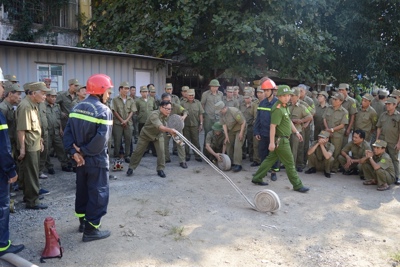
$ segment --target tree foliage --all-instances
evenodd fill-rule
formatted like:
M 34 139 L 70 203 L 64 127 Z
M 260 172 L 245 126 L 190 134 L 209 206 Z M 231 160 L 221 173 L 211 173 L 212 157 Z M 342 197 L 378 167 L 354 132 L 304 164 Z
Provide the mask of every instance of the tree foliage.
M 84 37 L 81 46 L 122 52 L 143 54 L 158 57 L 172 58 L 198 69 L 200 73 L 209 77 L 213 77 L 227 69 L 242 76 L 253 77 L 272 69 L 278 70 L 281 76 L 295 78 L 309 82 L 325 82 L 337 79 L 347 81 L 352 79 L 352 74 L 362 74 L 375 81 L 398 79 L 399 14 L 397 0 L 364 0 L 360 1 L 338 0 L 283 0 L 279 1 L 265 0 L 206 0 L 202 1 L 186 0 L 92 0 L 93 16 L 82 29 Z

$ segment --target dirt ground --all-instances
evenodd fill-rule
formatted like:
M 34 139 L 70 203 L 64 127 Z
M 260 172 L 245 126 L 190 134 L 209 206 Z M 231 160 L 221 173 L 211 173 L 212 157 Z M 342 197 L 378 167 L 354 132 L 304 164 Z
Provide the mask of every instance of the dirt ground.
M 82 234 L 78 232 L 78 221 L 74 216 L 75 175 L 61 171 L 56 161 L 56 175 L 50 175 L 48 180 L 41 180 L 42 187 L 51 190 L 51 194 L 46 196 L 42 203 L 49 204 L 49 209 L 41 211 L 25 210 L 22 201 L 22 192 L 17 192 L 17 212 L 10 217 L 11 237 L 15 244 L 24 243 L 26 247 L 19 255 L 40 266 L 143 266 L 147 267 L 170 266 L 373 266 L 397 266 L 391 257 L 400 251 L 399 212 L 400 188 L 393 186 L 390 191 L 378 192 L 375 186 L 364 186 L 358 176 L 344 176 L 338 173 L 330 179 L 325 178 L 322 173 L 307 175 L 300 173 L 303 183 L 312 189 L 304 195 L 293 191 L 284 171 L 278 172 L 278 181 L 272 182 L 267 178 L 269 184 L 266 188 L 274 190 L 280 197 L 282 209 L 274 213 L 261 213 L 251 209 L 249 204 L 235 191 L 227 181 L 204 162 L 188 161 L 188 169 L 180 168 L 177 156 L 172 156 L 172 163 L 167 164 L 166 170 L 167 178 L 163 179 L 157 176 L 155 169 L 155 157 L 146 155 L 132 177 L 125 176 L 127 163 L 123 172 L 113 172 L 118 178 L 110 181 L 110 200 L 107 214 L 102 221 L 102 228 L 112 230 L 111 238 L 85 244 L 81 240 Z M 45 242 L 43 222 L 48 215 L 54 218 L 64 251 L 62 259 L 50 259 L 43 263 L 39 261 Z M 244 160 L 244 170 L 238 173 L 226 172 L 239 188 L 252 200 L 256 193 L 265 188 L 251 184 L 251 177 L 257 167 L 250 167 L 250 161 Z M 0 267 L 10 265 L 0 260 Z

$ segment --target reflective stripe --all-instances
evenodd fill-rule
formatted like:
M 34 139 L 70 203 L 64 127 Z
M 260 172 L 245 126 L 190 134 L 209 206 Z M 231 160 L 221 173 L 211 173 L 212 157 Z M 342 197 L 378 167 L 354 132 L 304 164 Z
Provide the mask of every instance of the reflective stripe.
M 271 108 L 259 107 L 258 106 L 257 110 L 262 110 L 271 111 Z
M 3 124 L 1 125 L 0 126 L 0 130 L 3 130 L 8 129 L 8 125 L 7 124 Z
M 70 113 L 69 117 L 71 118 L 75 118 L 91 122 L 99 124 L 110 125 L 114 124 L 112 120 L 107 120 L 99 119 L 86 115 L 75 113 Z
M 94 225 L 94 224 L 90 222 L 88 223 L 96 229 L 98 229 L 100 227 L 101 223 L 97 225 Z
M 6 251 L 10 246 L 11 244 L 11 240 L 8 240 L 8 245 L 6 247 L 0 248 L 0 252 Z
M 84 218 L 85 216 L 85 214 L 81 214 L 75 213 L 75 216 L 79 218 Z

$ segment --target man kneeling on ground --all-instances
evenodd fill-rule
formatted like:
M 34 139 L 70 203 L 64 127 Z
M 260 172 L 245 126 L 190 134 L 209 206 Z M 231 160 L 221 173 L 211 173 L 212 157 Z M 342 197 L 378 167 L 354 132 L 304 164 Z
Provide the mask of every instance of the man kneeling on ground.
M 332 156 L 335 149 L 335 147 L 329 142 L 329 138 L 330 134 L 326 131 L 321 131 L 318 136 L 318 140 L 313 142 L 307 153 L 308 157 L 308 161 L 309 169 L 305 173 L 307 174 L 316 173 L 316 171 L 324 171 L 325 177 L 330 178 L 331 176 L 330 172 L 333 165 L 334 159 Z

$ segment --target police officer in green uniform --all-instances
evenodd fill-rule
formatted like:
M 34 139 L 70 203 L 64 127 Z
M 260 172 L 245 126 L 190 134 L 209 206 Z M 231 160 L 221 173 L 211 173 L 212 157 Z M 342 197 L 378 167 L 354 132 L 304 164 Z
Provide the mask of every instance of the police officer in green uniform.
M 343 102 L 342 103 L 342 107 L 346 109 L 348 112 L 349 117 L 349 121 L 345 128 L 344 136 L 342 144 L 342 149 L 348 142 L 348 140 L 352 130 L 353 130 L 354 125 L 355 117 L 358 111 L 357 108 L 356 100 L 348 95 L 349 87 L 349 85 L 345 83 L 341 83 L 338 88 L 338 92 L 343 94 L 344 98 Z M 339 150 L 339 148 L 335 146 L 336 149 Z
M 233 95 L 234 91 L 233 86 L 228 86 L 226 89 L 226 94 L 227 95 L 223 96 L 223 101 L 227 107 L 232 107 L 239 108 L 239 101 L 234 98 Z
M 161 100 L 157 98 L 156 92 L 156 88 L 152 85 L 149 85 L 148 87 L 149 91 L 149 95 L 154 99 L 156 109 L 160 108 L 159 107 L 159 104 Z
M 171 102 L 172 104 L 172 109 L 170 115 L 175 114 L 181 116 L 181 120 L 183 121 L 187 118 L 188 114 L 187 110 L 184 108 L 179 104 L 173 103 L 171 100 L 171 95 L 167 93 L 164 93 L 161 98 L 161 100 L 167 102 Z M 165 133 L 164 134 L 164 144 L 165 162 L 167 163 L 171 162 L 169 148 L 169 144 L 171 137 L 172 136 Z M 187 167 L 185 152 L 185 148 L 182 146 L 177 146 L 178 157 L 179 157 L 181 167 L 186 169 Z
M 220 161 L 222 161 L 220 154 L 225 154 L 226 148 L 225 143 L 224 145 L 225 136 L 223 132 L 223 128 L 220 122 L 215 122 L 213 126 L 212 125 L 212 130 L 207 133 L 206 136 L 205 147 L 209 153 L 209 159 L 215 163 L 216 163 L 215 160 Z
M 247 130 L 245 138 L 245 141 L 243 145 L 242 153 L 243 157 L 241 158 L 246 158 L 246 154 L 248 153 L 249 154 L 250 162 L 253 162 L 254 158 L 253 159 L 254 154 L 253 139 L 253 125 L 255 118 L 256 109 L 254 109 L 255 104 L 252 100 L 253 95 L 252 91 L 247 90 L 244 95 L 243 97 L 244 101 L 240 104 L 239 109 L 242 113 L 245 118 L 247 125 Z
M 372 133 L 376 131 L 377 115 L 376 111 L 371 106 L 371 101 L 373 100 L 373 96 L 367 93 L 367 94 L 363 95 L 361 103 L 361 107 L 355 117 L 354 130 L 363 130 L 365 133 L 365 140 L 370 143 Z
M 164 143 L 164 139 L 163 132 L 167 132 L 171 134 L 171 135 L 175 135 L 175 130 L 170 128 L 166 127 L 167 119 L 171 112 L 172 106 L 171 102 L 161 101 L 160 104 L 159 110 L 152 111 L 149 116 L 139 135 L 138 142 L 136 148 L 131 157 L 130 163 L 127 172 L 127 176 L 131 176 L 139 164 L 150 142 L 154 143 L 157 154 L 157 173 L 160 177 L 165 178 L 166 174 L 164 173 L 165 165 Z
M 215 112 L 215 103 L 222 100 L 223 94 L 223 93 L 218 90 L 218 89 L 220 85 L 219 81 L 216 79 L 214 79 L 210 81 L 209 85 L 210 89 L 204 92 L 203 93 L 201 97 L 201 103 L 205 112 L 204 115 L 204 132 L 207 133 L 212 129 L 212 125 L 219 120 L 219 116 Z M 205 149 L 203 149 L 203 153 L 207 156 L 208 156 Z M 205 147 L 205 143 L 204 141 L 204 145 Z
M 278 159 L 284 164 L 286 172 L 294 190 L 303 193 L 307 192 L 309 188 L 303 186 L 302 182 L 299 177 L 294 165 L 294 161 L 289 142 L 290 135 L 293 131 L 301 141 L 303 140 L 301 134 L 296 129 L 290 119 L 289 109 L 287 105 L 290 99 L 291 90 L 289 86 L 285 85 L 278 86 L 277 94 L 278 100 L 272 108 L 270 130 L 270 139 L 269 150 L 270 152 L 266 159 L 262 162 L 259 168 L 253 177 L 252 182 L 257 185 L 269 185 L 261 179 L 266 176 L 267 173 Z
M 316 106 L 316 111 L 313 117 L 314 129 L 314 140 L 318 140 L 318 136 L 321 131 L 325 129 L 323 121 L 323 115 L 329 104 L 327 103 L 329 95 L 326 91 L 320 91 L 322 92 L 318 92 L 317 97 L 318 103 Z
M 182 105 L 182 102 L 187 100 L 188 92 L 190 88 L 187 86 L 182 86 L 181 91 L 181 96 L 180 101 Z
M 24 197 L 26 201 L 26 208 L 31 209 L 46 209 L 48 205 L 41 204 L 39 201 L 39 169 L 40 153 L 43 149 L 43 140 L 41 137 L 41 132 L 38 103 L 44 102 L 45 97 L 45 93 L 50 91 L 43 82 L 37 82 L 29 84 L 27 97 L 23 99 L 17 109 L 17 125 L 18 143 L 19 155 L 18 160 L 22 161 L 22 166 L 20 171 L 23 172 L 24 186 Z
M 331 176 L 330 172 L 334 161 L 333 157 L 333 153 L 335 148 L 329 141 L 330 133 L 325 131 L 321 131 L 318 135 L 318 140 L 315 140 L 311 145 L 307 153 L 308 157 L 308 165 L 309 169 L 304 173 L 309 174 L 315 173 L 318 171 L 323 171 L 326 178 L 330 178 Z
M 385 151 L 385 148 L 389 145 L 383 140 L 377 139 L 373 145 L 373 151 L 366 151 L 366 156 L 368 159 L 362 166 L 365 175 L 366 181 L 362 184 L 367 185 L 378 185 L 377 190 L 380 191 L 384 191 L 390 189 L 390 185 L 395 181 L 395 172 L 391 158 Z
M 68 81 L 69 88 L 65 91 L 60 92 L 57 97 L 56 102 L 58 105 L 59 103 L 62 113 L 62 119 L 61 124 L 62 122 L 62 128 L 65 129 L 66 124 L 68 120 L 69 114 L 72 109 L 74 106 L 73 100 L 74 101 L 76 97 L 76 89 L 80 87 L 80 85 L 77 79 L 73 78 Z
M 332 105 L 328 106 L 323 116 L 323 120 L 325 128 L 325 130 L 331 134 L 330 138 L 330 142 L 334 145 L 335 149 L 333 156 L 335 160 L 332 168 L 331 173 L 335 173 L 338 171 L 339 165 L 338 157 L 340 154 L 344 137 L 345 127 L 348 123 L 348 113 L 346 109 L 341 106 L 342 102 L 343 102 L 344 98 L 343 94 L 339 93 L 334 93 L 332 96 Z
M 148 89 L 147 86 L 142 86 L 141 85 L 140 90 L 141 97 L 136 100 L 136 105 L 138 117 L 139 130 L 139 134 L 140 132 L 146 122 L 149 115 L 154 109 L 155 111 L 155 103 L 153 99 L 154 98 L 149 97 L 148 93 Z
M 46 96 L 46 101 L 45 103 L 46 107 L 46 111 L 48 126 L 48 141 L 49 147 L 52 147 L 58 159 L 61 164 L 61 170 L 67 172 L 71 172 L 72 168 L 68 166 L 68 159 L 65 152 L 62 140 L 63 132 L 61 125 L 61 110 L 58 104 L 55 103 L 57 94 L 53 88 Z M 50 159 L 49 153 L 47 156 L 46 165 L 49 174 L 55 174 L 54 166 Z
M 119 89 L 119 95 L 113 98 L 112 102 L 113 122 L 113 128 L 112 130 L 114 142 L 114 158 L 125 158 L 125 162 L 128 163 L 130 162 L 130 150 L 132 138 L 132 115 L 137 111 L 135 103 L 133 99 L 129 95 L 129 83 L 125 81 L 120 84 Z M 121 146 L 122 138 L 124 138 L 125 148 L 124 155 L 119 155 L 119 151 Z
M 220 101 L 215 104 L 215 112 L 220 114 L 220 122 L 223 126 L 225 137 L 224 142 L 227 148 L 227 153 L 233 163 L 232 170 L 234 172 L 238 172 L 242 170 L 242 147 L 245 140 L 246 132 L 246 126 L 247 126 L 245 118 L 240 110 L 236 108 L 232 107 L 226 107 L 223 101 Z
M 184 136 L 198 149 L 200 150 L 200 146 L 199 135 L 203 128 L 203 116 L 204 110 L 199 100 L 195 99 L 195 89 L 189 89 L 186 93 L 186 99 L 182 100 L 181 104 L 184 109 L 188 111 L 188 115 L 185 120 L 183 132 Z M 185 146 L 186 161 L 190 161 L 190 150 L 189 146 Z M 201 156 L 194 152 L 195 160 L 200 162 L 202 161 Z
M 371 150 L 369 143 L 365 139 L 365 132 L 359 129 L 354 131 L 352 137 L 352 141 L 345 145 L 345 146 L 341 151 L 341 155 L 338 156 L 338 161 L 339 159 L 340 164 L 344 170 L 343 174 L 348 175 L 359 174 L 361 179 L 364 179 L 364 175 L 362 171 L 362 164 L 368 159 L 365 155 L 365 150 Z
M 179 97 L 173 94 L 173 88 L 172 83 L 166 83 L 165 88 L 165 92 L 171 95 L 172 103 L 174 103 L 180 105 L 180 102 Z
M 299 155 L 301 155 L 299 158 L 301 165 L 298 169 L 300 172 L 306 166 L 307 162 L 307 152 L 309 148 L 311 137 L 312 132 L 311 128 L 313 117 L 310 122 L 303 123 L 302 127 L 303 129 L 301 133 L 302 133 L 303 138 L 304 142 L 299 146 Z M 308 95 L 306 94 L 310 94 L 309 87 L 304 84 L 300 84 L 296 87 L 298 87 L 300 91 L 299 97 L 302 102 L 302 104 L 306 106 L 312 117 L 314 115 L 316 111 L 314 102 L 312 98 Z
M 398 185 L 400 184 L 399 177 L 399 163 L 400 139 L 400 113 L 396 110 L 397 100 L 393 98 L 388 98 L 385 103 L 386 111 L 382 113 L 378 121 L 377 126 L 377 138 L 386 141 L 387 143 L 386 149 L 392 160 L 394 167 L 395 172 L 396 184 Z
M 233 98 L 237 100 L 239 103 L 239 105 L 242 101 L 243 103 L 243 95 L 239 94 L 239 86 L 233 86 Z

